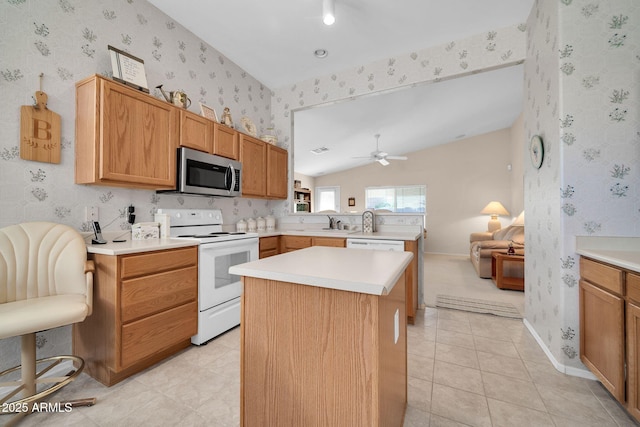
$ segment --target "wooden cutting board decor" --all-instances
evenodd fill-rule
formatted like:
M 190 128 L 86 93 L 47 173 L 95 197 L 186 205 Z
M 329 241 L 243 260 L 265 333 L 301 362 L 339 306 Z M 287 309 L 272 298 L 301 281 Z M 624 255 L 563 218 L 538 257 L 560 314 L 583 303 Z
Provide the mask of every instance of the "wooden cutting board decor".
M 21 106 L 21 113 L 20 138 L 20 156 L 22 159 L 42 162 L 55 163 L 60 163 L 61 139 L 61 133 L 60 116 L 56 113 L 48 109 L 46 105 L 48 97 L 42 90 L 35 93 L 36 99 L 36 106 Z

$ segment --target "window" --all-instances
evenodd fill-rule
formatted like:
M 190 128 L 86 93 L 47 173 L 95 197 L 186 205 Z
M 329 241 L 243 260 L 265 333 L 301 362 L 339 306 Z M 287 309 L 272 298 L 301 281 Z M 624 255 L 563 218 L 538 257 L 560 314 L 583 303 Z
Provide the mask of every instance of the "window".
M 393 212 L 422 213 L 426 213 L 426 186 L 422 185 L 411 185 L 413 186 L 390 187 L 367 187 L 365 191 L 366 205 L 367 209 L 386 209 Z
M 331 210 L 338 212 L 340 211 L 340 186 L 334 187 L 316 187 L 315 191 L 316 193 L 316 207 L 315 211 L 320 212 L 320 211 Z

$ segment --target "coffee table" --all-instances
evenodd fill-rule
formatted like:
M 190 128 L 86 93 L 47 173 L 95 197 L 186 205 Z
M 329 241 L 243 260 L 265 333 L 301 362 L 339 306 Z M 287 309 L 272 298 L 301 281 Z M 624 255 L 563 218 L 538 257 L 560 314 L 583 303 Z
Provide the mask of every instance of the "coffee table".
M 524 269 L 524 262 L 525 258 L 524 255 L 512 255 L 502 252 L 492 252 L 492 279 L 499 289 L 506 289 L 524 291 L 524 278 L 520 277 L 504 276 L 504 267 L 505 263 L 521 263 Z

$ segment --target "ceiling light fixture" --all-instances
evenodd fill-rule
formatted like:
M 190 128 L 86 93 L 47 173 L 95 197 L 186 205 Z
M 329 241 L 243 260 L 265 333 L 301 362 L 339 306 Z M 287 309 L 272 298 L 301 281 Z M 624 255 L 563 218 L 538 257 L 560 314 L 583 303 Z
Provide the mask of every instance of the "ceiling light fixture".
M 323 0 L 323 21 L 325 25 L 329 26 L 335 23 L 335 4 L 334 0 Z
M 327 57 L 328 53 L 329 52 L 325 49 L 317 49 L 314 51 L 314 55 L 318 58 L 323 58 Z

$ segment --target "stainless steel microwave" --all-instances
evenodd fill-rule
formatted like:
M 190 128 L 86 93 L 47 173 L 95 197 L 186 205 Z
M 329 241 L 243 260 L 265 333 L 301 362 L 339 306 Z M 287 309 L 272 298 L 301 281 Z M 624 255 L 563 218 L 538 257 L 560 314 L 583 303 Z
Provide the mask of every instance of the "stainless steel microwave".
M 179 147 L 177 155 L 177 183 L 175 192 L 187 194 L 230 197 L 241 196 L 241 190 L 242 166 L 240 162 L 222 157 L 184 147 Z

